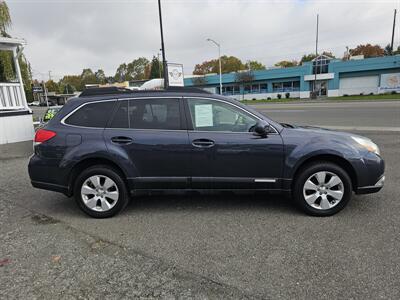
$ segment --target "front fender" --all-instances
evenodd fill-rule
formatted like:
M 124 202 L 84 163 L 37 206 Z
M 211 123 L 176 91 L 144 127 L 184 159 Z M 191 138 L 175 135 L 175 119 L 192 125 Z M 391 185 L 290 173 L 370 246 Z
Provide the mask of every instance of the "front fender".
M 356 175 L 358 180 L 362 173 L 366 171 L 365 163 L 357 148 L 351 143 L 349 141 L 347 137 L 339 134 L 316 134 L 313 132 L 309 133 L 305 130 L 293 133 L 288 130 L 283 136 L 283 138 L 285 145 L 284 174 L 284 178 L 292 180 L 296 172 L 304 163 L 311 159 L 318 157 L 333 157 L 345 161 L 350 164 Z

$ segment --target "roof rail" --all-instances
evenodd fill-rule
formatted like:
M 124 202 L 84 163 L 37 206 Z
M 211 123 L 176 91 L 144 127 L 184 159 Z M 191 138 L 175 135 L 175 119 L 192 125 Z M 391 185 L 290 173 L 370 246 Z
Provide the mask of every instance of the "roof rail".
M 102 87 L 98 88 L 89 88 L 84 90 L 78 97 L 85 97 L 103 95 L 121 94 L 144 93 L 170 92 L 174 92 L 199 93 L 212 94 L 205 90 L 199 88 L 187 87 L 170 87 L 165 90 L 131 90 L 126 88 L 112 87 Z
M 128 89 L 124 88 L 114 87 L 100 87 L 98 88 L 88 88 L 82 91 L 82 92 L 79 96 L 79 97 L 83 97 L 101 95 L 116 94 L 120 94 L 131 93 L 132 91 Z

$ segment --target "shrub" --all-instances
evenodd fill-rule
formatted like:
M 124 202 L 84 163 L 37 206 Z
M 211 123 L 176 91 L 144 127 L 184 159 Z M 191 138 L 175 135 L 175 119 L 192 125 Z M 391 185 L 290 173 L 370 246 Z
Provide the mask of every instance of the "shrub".
M 343 97 L 348 97 L 348 94 L 343 94 Z
M 371 95 L 371 96 L 375 94 L 372 92 L 368 94 Z
M 256 98 L 252 98 L 253 101 L 257 99 Z
M 290 94 L 288 91 L 286 94 L 285 92 L 285 97 L 286 99 L 290 98 Z
M 397 92 L 396 91 L 392 91 L 391 94 L 397 94 Z
M 363 96 L 365 94 L 362 92 L 358 95 Z
M 282 95 L 281 94 L 277 94 L 277 98 L 280 99 L 282 98 Z
M 271 97 L 267 97 L 267 100 L 271 100 Z

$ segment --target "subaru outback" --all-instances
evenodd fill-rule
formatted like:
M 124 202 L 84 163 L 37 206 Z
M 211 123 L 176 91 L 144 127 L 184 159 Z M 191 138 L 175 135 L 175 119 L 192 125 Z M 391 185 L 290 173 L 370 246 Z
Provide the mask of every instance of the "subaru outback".
M 116 89 L 89 90 L 67 102 L 59 112 L 35 134 L 34 153 L 30 160 L 28 170 L 33 187 L 64 193 L 74 197 L 78 206 L 88 215 L 98 218 L 111 217 L 121 211 L 135 195 L 141 192 L 168 191 L 255 191 L 276 192 L 290 195 L 298 206 L 306 213 L 316 216 L 326 216 L 335 214 L 345 207 L 354 192 L 358 194 L 378 192 L 384 185 L 384 163 L 377 145 L 367 138 L 358 135 L 310 127 L 304 127 L 278 123 L 233 99 L 194 89 L 183 88 L 178 90 L 152 91 L 128 91 Z

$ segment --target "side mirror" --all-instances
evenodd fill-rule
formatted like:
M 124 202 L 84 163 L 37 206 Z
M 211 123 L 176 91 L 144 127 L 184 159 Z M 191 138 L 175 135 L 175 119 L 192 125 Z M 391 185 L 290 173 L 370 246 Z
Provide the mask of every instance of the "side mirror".
M 270 124 L 267 122 L 263 120 L 259 120 L 261 121 L 258 121 L 254 128 L 254 134 L 258 136 L 265 137 L 266 137 L 268 133 L 270 130 Z

